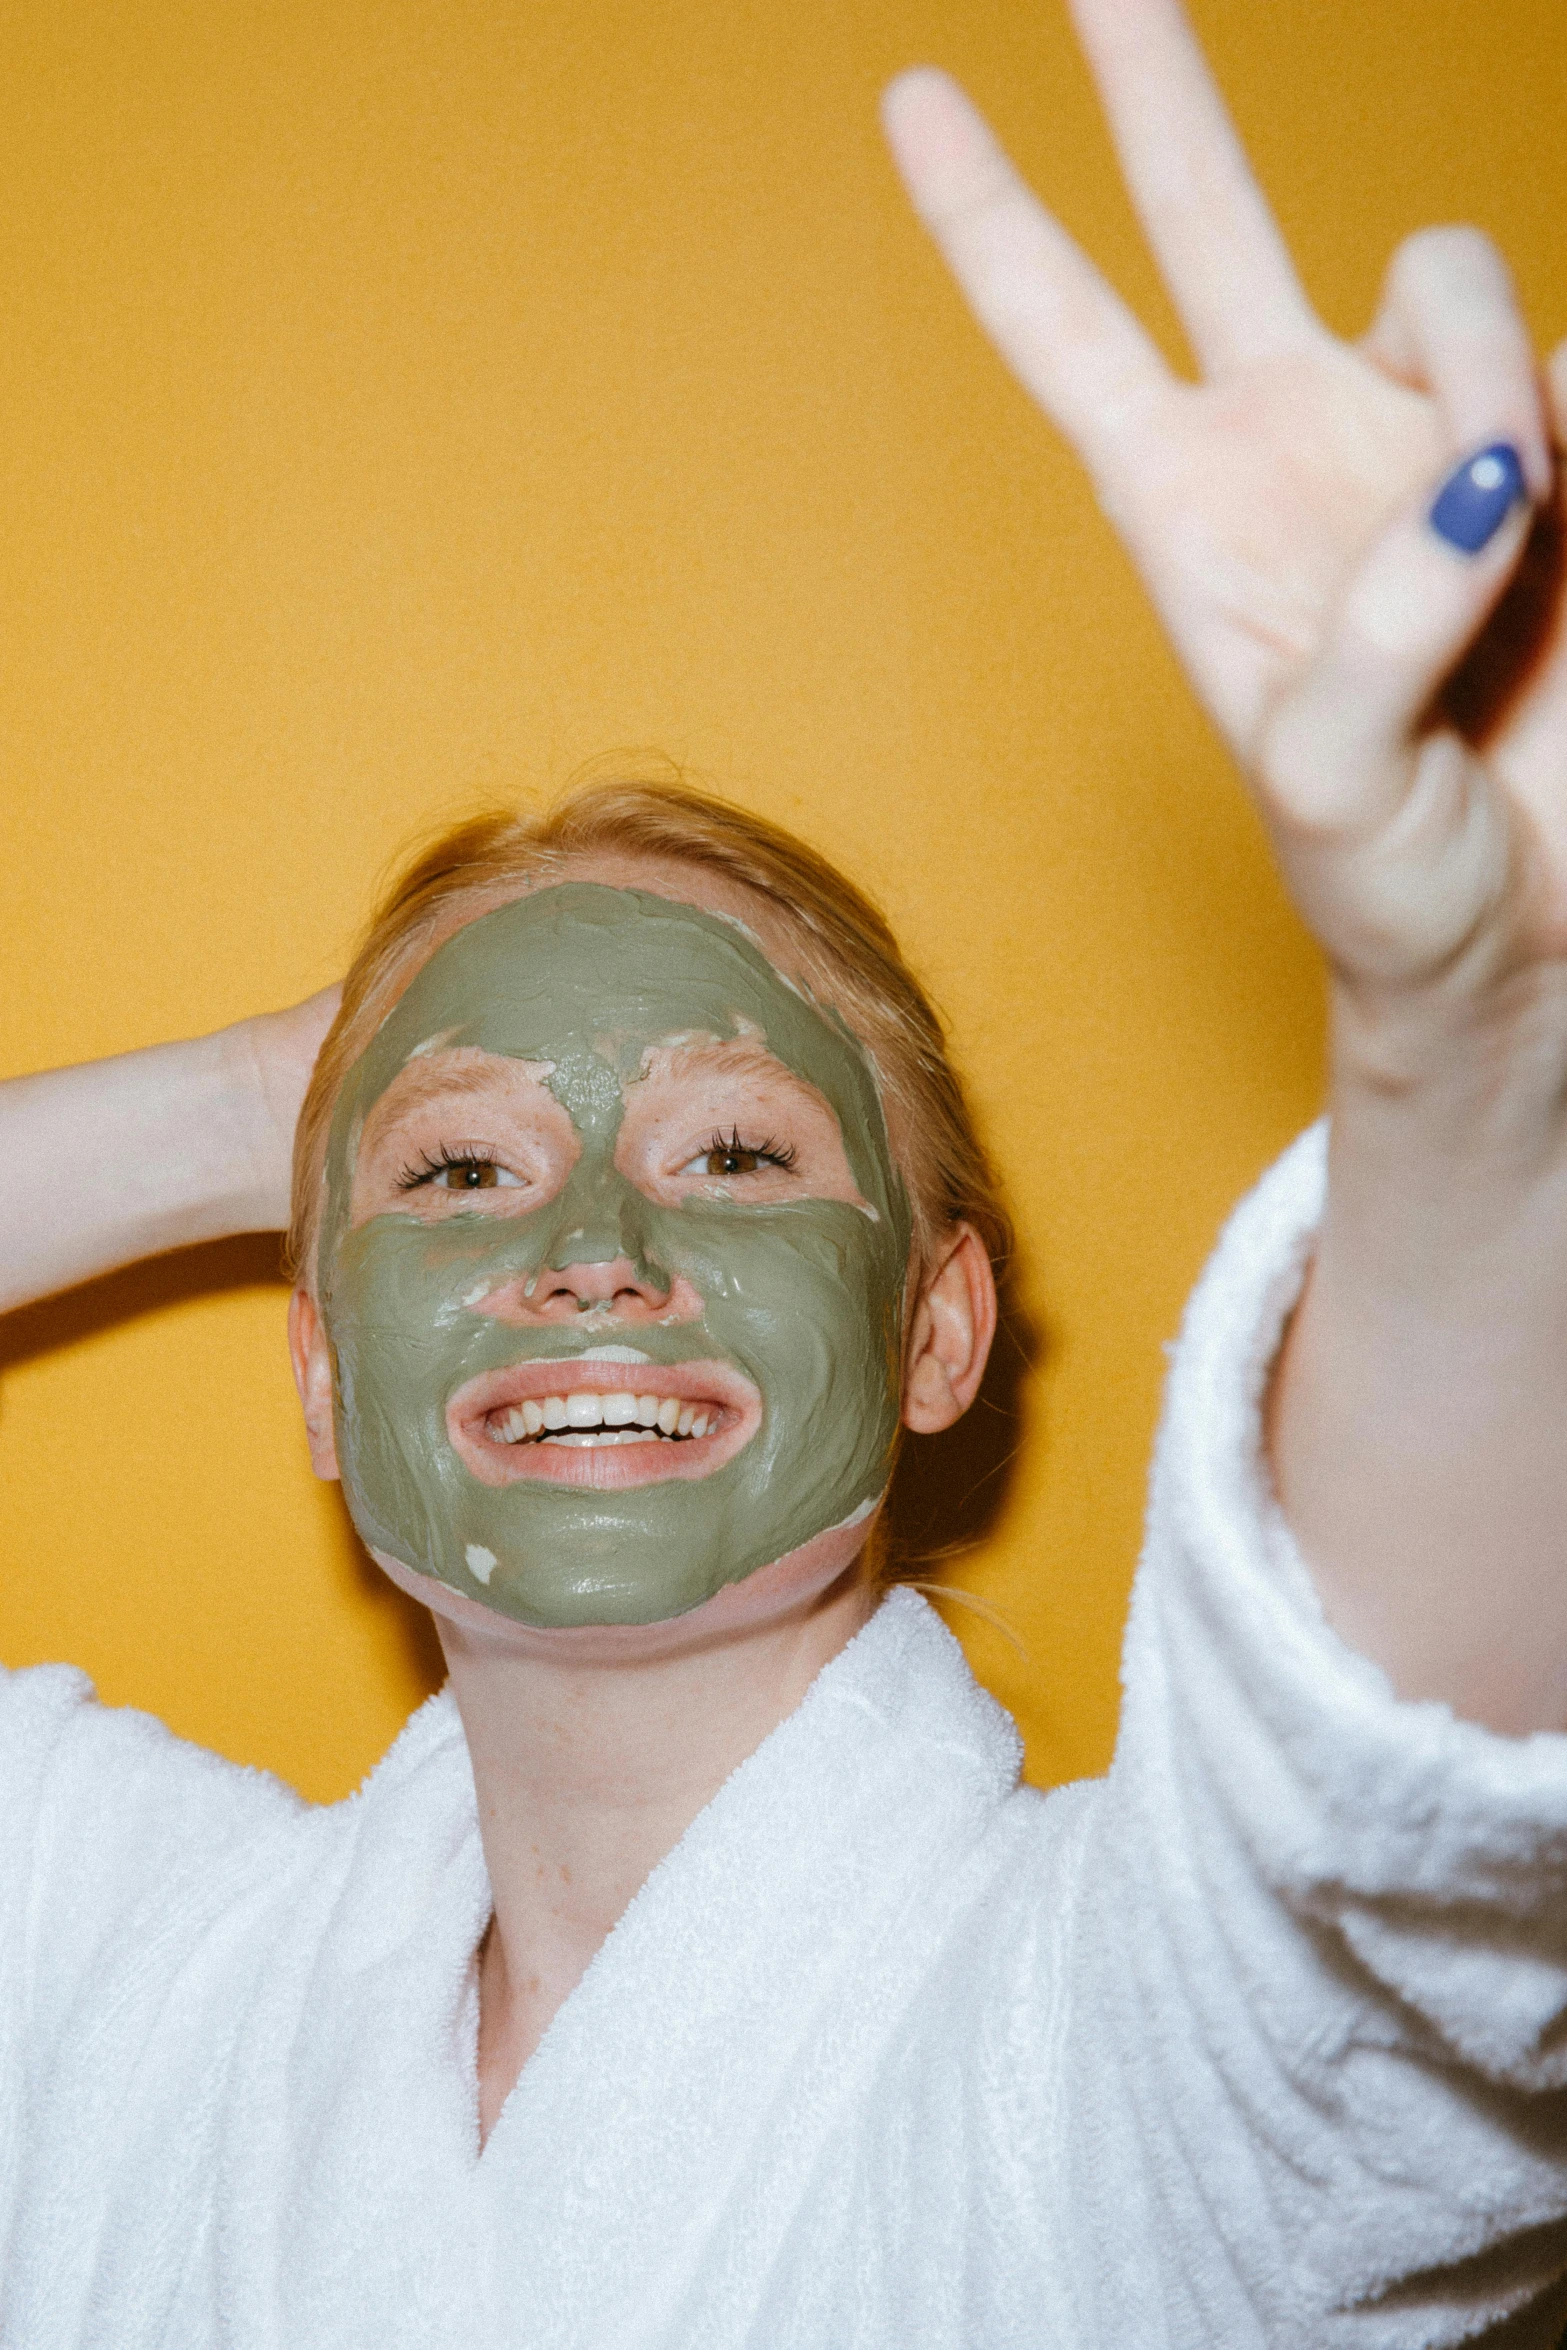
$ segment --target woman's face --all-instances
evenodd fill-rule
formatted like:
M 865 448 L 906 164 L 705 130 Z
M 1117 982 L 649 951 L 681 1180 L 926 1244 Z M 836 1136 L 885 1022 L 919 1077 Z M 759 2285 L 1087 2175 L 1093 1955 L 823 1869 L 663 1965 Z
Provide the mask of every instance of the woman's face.
M 334 1362 L 337 1453 L 356 1526 L 376 1554 L 521 1623 L 546 1627 L 653 1624 L 684 1614 L 775 1561 L 856 1533 L 885 1489 L 897 1424 L 909 1213 L 865 1053 L 841 1021 L 784 978 L 735 920 L 631 889 L 575 880 L 536 892 L 474 920 L 441 948 L 410 986 L 346 1081 L 331 1129 L 319 1303 Z

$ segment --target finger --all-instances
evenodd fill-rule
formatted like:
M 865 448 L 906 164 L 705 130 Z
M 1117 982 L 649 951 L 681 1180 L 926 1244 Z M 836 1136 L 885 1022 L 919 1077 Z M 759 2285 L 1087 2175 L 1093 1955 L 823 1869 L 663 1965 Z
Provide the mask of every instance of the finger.
M 1473 942 L 1502 899 L 1510 874 L 1513 828 L 1506 799 L 1456 733 L 1430 724 L 1443 685 L 1478 637 L 1515 571 L 1533 517 L 1521 461 L 1503 442 L 1470 456 L 1418 507 L 1403 514 L 1374 545 L 1353 578 L 1318 658 L 1274 714 L 1263 744 L 1259 779 L 1289 878 L 1303 911 L 1340 970 L 1373 981 L 1400 983 L 1432 978 Z
M 1400 245 L 1390 266 L 1378 315 L 1363 344 L 1366 353 L 1397 379 L 1436 397 L 1455 448 L 1473 447 L 1490 438 L 1509 440 L 1520 451 L 1532 494 L 1544 498 L 1552 482 L 1549 437 L 1536 358 L 1507 264 L 1489 238 L 1470 227 L 1441 227 L 1420 232 Z
M 1092 469 L 1130 408 L 1161 389 L 1169 379 L 1161 357 L 1126 306 L 1024 184 L 973 105 L 953 81 L 933 68 L 918 68 L 900 75 L 885 94 L 883 115 L 890 146 L 916 208 L 938 244 L 979 320 L 1022 382 L 1079 449 Z
M 1179 0 L 1069 0 L 1077 32 L 1095 78 L 1133 202 L 1198 359 L 1209 370 L 1293 347 L 1322 333 Z
M 1443 684 L 1483 626 L 1517 564 L 1532 519 L 1520 459 L 1500 442 L 1470 455 L 1417 507 L 1406 511 L 1376 541 L 1349 584 L 1320 654 L 1270 722 L 1265 749 L 1266 782 L 1282 805 L 1305 821 L 1361 823 L 1387 814 L 1374 789 L 1378 775 L 1389 789 L 1392 764 L 1414 741 Z
M 1351 582 L 1317 659 L 1272 716 L 1261 747 L 1259 781 L 1290 877 L 1309 920 L 1339 964 L 1381 980 L 1429 975 L 1462 946 L 1505 879 L 1509 827 L 1505 803 L 1457 737 L 1429 723 L 1443 685 L 1478 636 L 1515 570 L 1532 518 L 1521 460 L 1503 443 L 1466 458 L 1420 507 L 1406 512 L 1376 542 Z
M 1546 368 L 1547 398 L 1552 441 L 1558 450 L 1567 444 L 1567 340 L 1563 340 L 1551 355 Z

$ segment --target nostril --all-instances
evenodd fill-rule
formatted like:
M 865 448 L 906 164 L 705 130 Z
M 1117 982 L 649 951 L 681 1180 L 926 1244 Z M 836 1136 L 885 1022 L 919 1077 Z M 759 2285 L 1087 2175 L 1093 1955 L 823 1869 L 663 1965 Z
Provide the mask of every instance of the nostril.
M 573 1321 L 594 1311 L 628 1321 L 673 1318 L 688 1320 L 700 1319 L 703 1305 L 688 1280 L 649 1267 L 641 1273 L 623 1258 L 618 1262 L 541 1267 L 529 1277 L 488 1290 L 473 1302 L 473 1309 L 490 1317 L 515 1324 Z

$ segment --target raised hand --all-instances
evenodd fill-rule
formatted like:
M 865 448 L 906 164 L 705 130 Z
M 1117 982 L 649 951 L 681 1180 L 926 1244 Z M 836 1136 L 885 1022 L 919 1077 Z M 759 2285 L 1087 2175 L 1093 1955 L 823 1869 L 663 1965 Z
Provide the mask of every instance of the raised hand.
M 241 1232 L 279 1230 L 288 1223 L 293 1134 L 315 1060 L 338 1006 L 340 991 L 335 985 L 284 1011 L 256 1016 L 217 1033 L 0 1083 L 0 1313 L 145 1256 Z
M 1296 900 L 1326 948 L 1333 976 L 1333 1120 L 1326 1219 L 1271 1393 L 1271 1453 L 1281 1497 L 1333 1623 L 1411 1695 L 1439 1697 L 1501 1730 L 1567 1726 L 1567 921 L 1567 647 L 1555 438 L 1567 438 L 1567 351 L 1540 374 L 1501 259 L 1473 230 L 1426 231 L 1395 255 L 1380 316 L 1359 346 L 1338 342 L 1312 313 L 1176 0 L 1071 0 L 1132 193 L 1203 372 L 1195 383 L 1174 376 L 1125 306 L 1022 183 L 965 97 L 939 73 L 911 72 L 888 92 L 887 127 L 911 193 L 986 329 L 1082 457 L 1198 691 L 1244 764 Z
M 1196 383 L 1176 377 L 1116 293 L 1024 185 L 965 96 L 944 76 L 924 68 L 903 76 L 887 95 L 888 134 L 913 197 L 980 319 L 1027 388 L 1074 443 L 1143 576 L 1193 683 L 1253 780 L 1302 909 L 1345 974 L 1406 980 L 1439 967 L 1482 926 L 1489 946 L 1514 945 L 1527 903 L 1530 945 L 1557 943 L 1567 900 L 1567 642 L 1548 561 L 1536 563 L 1488 640 L 1481 632 L 1525 548 L 1532 508 L 1521 503 L 1481 553 L 1464 558 L 1429 531 L 1425 517 L 1442 476 L 1457 462 L 1499 441 L 1517 448 L 1535 514 L 1552 499 L 1551 431 L 1535 363 L 1503 261 L 1477 231 L 1446 229 L 1415 236 L 1394 257 L 1380 317 L 1359 347 L 1335 339 L 1312 312 L 1177 0 L 1075 0 L 1074 12 L 1136 205 L 1203 372 Z M 1441 689 L 1470 652 L 1449 704 L 1483 740 L 1484 760 L 1442 723 Z M 1567 357 L 1555 367 L 1567 402 Z

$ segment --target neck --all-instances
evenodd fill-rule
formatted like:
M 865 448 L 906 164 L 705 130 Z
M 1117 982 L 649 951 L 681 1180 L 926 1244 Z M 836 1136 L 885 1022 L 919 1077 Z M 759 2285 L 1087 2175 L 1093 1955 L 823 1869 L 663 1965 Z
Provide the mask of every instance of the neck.
M 832 1585 L 765 1620 L 676 1643 L 667 1638 L 605 1661 L 550 1654 L 547 1642 L 509 1640 L 506 1630 L 436 1618 L 473 1766 L 494 1914 L 480 1954 L 479 2106 L 482 2145 L 523 2065 L 639 1887 L 731 1774 L 799 1704 L 816 1675 L 869 1619 L 877 1593 L 856 1566 Z

